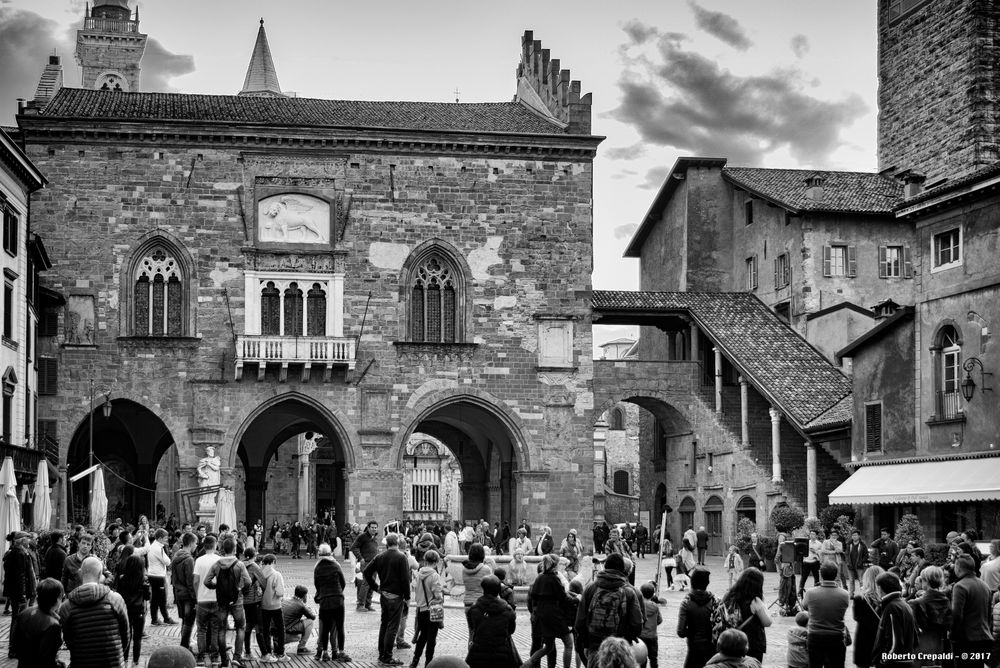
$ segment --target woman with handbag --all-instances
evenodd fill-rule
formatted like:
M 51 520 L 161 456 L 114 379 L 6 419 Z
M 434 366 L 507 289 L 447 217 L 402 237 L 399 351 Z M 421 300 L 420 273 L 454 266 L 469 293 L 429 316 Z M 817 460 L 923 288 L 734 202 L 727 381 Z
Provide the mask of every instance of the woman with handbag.
M 440 558 L 436 550 L 430 549 L 423 553 L 423 564 L 417 574 L 414 595 L 414 604 L 416 611 L 416 638 L 411 668 L 416 668 L 426 647 L 425 665 L 430 663 L 433 659 L 438 631 L 443 627 L 444 613 L 442 587 L 437 569 Z
M 151 598 L 151 590 L 146 574 L 144 558 L 133 553 L 126 557 L 120 565 L 120 575 L 117 581 L 117 591 L 124 600 L 128 616 L 133 654 L 133 664 L 138 664 L 141 651 L 141 645 L 145 621 L 146 603 Z M 123 658 L 127 661 L 129 648 L 126 644 Z

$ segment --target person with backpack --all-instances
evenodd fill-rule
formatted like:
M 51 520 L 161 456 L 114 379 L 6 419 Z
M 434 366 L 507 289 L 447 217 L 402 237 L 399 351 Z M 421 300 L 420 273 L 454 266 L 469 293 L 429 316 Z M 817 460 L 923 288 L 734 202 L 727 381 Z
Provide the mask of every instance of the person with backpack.
M 193 581 L 196 594 L 196 609 L 198 656 L 199 663 L 203 661 L 210 653 L 214 655 L 218 650 L 218 642 L 217 637 L 219 630 L 216 619 L 218 612 L 218 604 L 215 592 L 208 588 L 205 583 L 210 570 L 220 557 L 216 552 L 216 536 L 209 534 L 203 539 L 201 549 L 205 552 L 195 560 L 193 572 Z
M 246 619 L 243 603 L 243 591 L 251 586 L 251 580 L 246 568 L 236 555 L 236 538 L 229 534 L 222 542 L 223 556 L 212 565 L 207 575 L 205 583 L 206 587 L 215 591 L 217 605 L 216 618 L 218 632 L 217 643 L 223 668 L 229 665 L 228 652 L 226 644 L 226 631 L 228 624 L 228 618 L 232 615 L 235 632 L 233 662 L 237 668 L 242 665 L 245 637 Z
M 500 580 L 492 575 L 487 575 L 481 582 L 482 594 L 473 606 L 467 609 L 466 614 L 470 635 L 469 649 L 465 661 L 469 668 L 513 668 L 521 666 L 521 660 L 513 644 L 512 636 L 516 627 L 516 615 L 509 605 L 499 597 L 500 589 Z
M 692 570 L 689 576 L 692 589 L 681 603 L 678 615 L 677 636 L 687 640 L 687 653 L 684 663 L 684 668 L 702 668 L 714 654 L 716 647 L 713 641 L 713 627 L 712 616 L 719 602 L 707 589 L 710 579 L 710 571 L 699 567 Z
M 765 628 L 771 626 L 772 621 L 767 611 L 767 607 L 763 600 L 763 572 L 750 565 L 741 573 L 733 587 L 727 592 L 722 601 L 713 614 L 713 641 L 717 644 L 720 634 L 727 629 L 735 628 L 746 634 L 749 644 L 747 654 L 762 663 L 767 643 Z
M 604 568 L 585 589 L 576 615 L 575 628 L 579 645 L 586 657 L 597 650 L 603 640 L 609 636 L 621 637 L 631 642 L 638 640 L 644 623 L 643 606 L 638 593 L 628 582 L 624 558 L 617 552 L 611 552 L 605 561 Z

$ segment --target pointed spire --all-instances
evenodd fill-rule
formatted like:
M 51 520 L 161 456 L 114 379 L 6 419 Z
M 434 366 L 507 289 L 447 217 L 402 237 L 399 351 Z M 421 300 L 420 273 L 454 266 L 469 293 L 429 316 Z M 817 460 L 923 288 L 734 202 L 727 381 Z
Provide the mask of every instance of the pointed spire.
M 247 72 L 243 88 L 238 95 L 245 96 L 256 96 L 283 97 L 269 47 L 264 26 L 264 19 L 261 18 L 256 41 Z

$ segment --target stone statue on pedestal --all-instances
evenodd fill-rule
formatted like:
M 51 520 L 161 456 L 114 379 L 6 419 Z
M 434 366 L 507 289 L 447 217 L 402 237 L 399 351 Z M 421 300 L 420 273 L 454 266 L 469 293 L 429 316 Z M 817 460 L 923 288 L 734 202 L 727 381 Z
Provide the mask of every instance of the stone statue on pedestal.
M 199 479 L 199 487 L 207 487 L 218 486 L 221 482 L 221 459 L 216 455 L 214 446 L 209 445 L 206 449 L 206 456 L 200 459 L 197 468 L 197 475 Z M 216 491 L 214 491 L 199 497 L 199 511 L 210 511 L 214 512 L 216 505 Z

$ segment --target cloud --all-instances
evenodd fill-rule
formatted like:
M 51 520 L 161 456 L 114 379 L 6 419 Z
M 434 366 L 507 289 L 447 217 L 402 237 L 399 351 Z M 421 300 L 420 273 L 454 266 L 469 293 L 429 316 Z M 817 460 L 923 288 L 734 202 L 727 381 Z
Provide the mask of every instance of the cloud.
M 659 189 L 670 172 L 671 168 L 672 167 L 664 165 L 652 168 L 647 172 L 645 181 L 640 187 L 644 189 Z
M 0 124 L 13 125 L 17 98 L 33 99 L 39 78 L 53 51 L 62 57 L 65 86 L 80 86 L 79 70 L 74 61 L 76 30 L 82 26 L 82 19 L 67 29 L 60 26 L 57 22 L 32 12 L 8 7 L 0 0 L 0 70 Z M 153 39 L 149 39 L 142 63 L 142 89 L 149 91 L 166 91 L 173 90 L 170 84 L 172 78 L 192 72 L 194 68 L 193 57 L 174 54 Z
M 745 52 L 753 43 L 749 38 L 742 26 L 732 17 L 725 13 L 708 10 L 690 0 L 689 5 L 693 11 L 697 26 L 701 29 L 733 47 Z
M 798 33 L 791 38 L 790 45 L 793 52 L 798 58 L 802 58 L 810 51 L 810 46 L 807 36 Z
M 638 228 L 638 223 L 628 223 L 626 224 L 620 225 L 614 228 L 613 232 L 616 239 L 631 238 Z
M 684 48 L 685 40 L 676 35 L 663 33 L 654 38 L 655 53 L 649 47 L 632 56 L 624 45 L 620 51 L 625 63 L 619 86 L 622 96 L 620 106 L 608 113 L 611 117 L 634 127 L 645 144 L 670 147 L 680 152 L 703 156 L 729 158 L 733 164 L 759 165 L 765 155 L 785 146 L 794 159 L 804 164 L 822 164 L 841 143 L 840 132 L 866 113 L 867 108 L 860 96 L 852 94 L 836 101 L 821 100 L 804 92 L 809 82 L 799 70 L 781 69 L 758 75 L 738 76 L 722 68 L 713 60 Z
M 632 145 L 623 147 L 613 147 L 604 151 L 604 157 L 614 160 L 630 160 L 640 157 L 645 154 L 645 147 L 642 143 L 637 143 Z
M 657 35 L 657 30 L 654 26 L 649 26 L 637 20 L 633 20 L 623 24 L 623 30 L 630 39 L 633 44 L 638 45 L 646 42 Z

